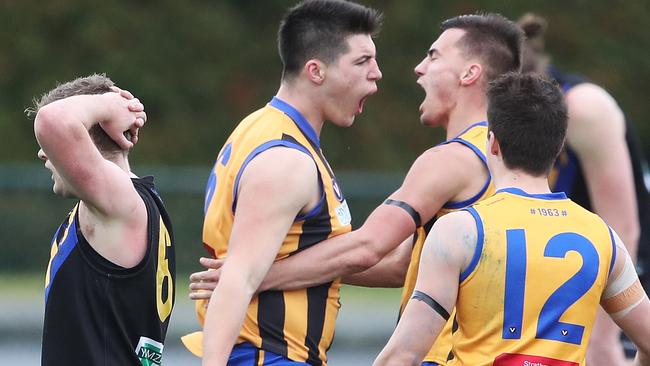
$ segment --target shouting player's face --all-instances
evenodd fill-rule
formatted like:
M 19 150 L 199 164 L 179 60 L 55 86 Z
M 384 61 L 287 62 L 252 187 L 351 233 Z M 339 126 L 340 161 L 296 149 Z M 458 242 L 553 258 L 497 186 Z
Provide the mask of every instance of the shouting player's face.
M 369 35 L 352 35 L 346 39 L 348 46 L 348 51 L 341 55 L 338 59 L 323 67 L 324 75 L 322 86 L 323 90 L 324 118 L 339 126 L 347 127 L 353 124 L 355 116 L 362 112 L 366 99 L 377 91 L 377 81 L 381 79 L 382 75 L 376 60 L 376 49 L 374 43 Z
M 464 30 L 452 28 L 444 31 L 436 41 L 432 44 L 425 57 L 414 69 L 418 77 L 417 82 L 425 91 L 425 98 L 420 107 L 420 117 L 422 124 L 429 126 L 447 126 L 450 114 L 457 104 L 458 92 L 461 87 L 461 78 L 466 66 L 467 60 L 458 46 L 458 42 L 466 32 Z

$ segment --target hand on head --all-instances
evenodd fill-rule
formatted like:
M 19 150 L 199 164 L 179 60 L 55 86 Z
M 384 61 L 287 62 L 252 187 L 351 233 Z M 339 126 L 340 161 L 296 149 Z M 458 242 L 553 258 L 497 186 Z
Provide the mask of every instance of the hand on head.
M 102 95 L 109 100 L 111 109 L 110 118 L 104 121 L 100 121 L 99 123 L 103 130 L 124 150 L 129 150 L 137 143 L 139 130 L 146 123 L 147 117 L 144 111 L 144 105 L 127 90 L 123 90 L 115 86 L 111 87 L 112 91 Z

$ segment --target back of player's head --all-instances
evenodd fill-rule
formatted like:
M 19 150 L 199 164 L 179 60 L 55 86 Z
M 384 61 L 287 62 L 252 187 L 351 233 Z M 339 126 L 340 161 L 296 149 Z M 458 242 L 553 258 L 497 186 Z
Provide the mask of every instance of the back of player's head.
M 94 74 L 86 77 L 81 77 L 74 80 L 59 85 L 50 91 L 42 95 L 39 99 L 35 99 L 33 103 L 33 112 L 37 112 L 42 107 L 58 100 L 77 95 L 89 95 L 102 94 L 113 91 L 110 88 L 114 86 L 114 82 L 103 74 Z M 123 151 L 104 131 L 97 123 L 89 131 L 92 140 L 104 157 L 109 157 L 113 154 L 122 153 Z
M 376 10 L 351 2 L 339 0 L 305 0 L 290 9 L 285 15 L 280 25 L 278 33 L 278 47 L 280 56 L 283 63 L 283 79 L 297 75 L 308 60 L 317 59 L 325 63 L 333 62 L 341 55 L 348 51 L 347 37 L 359 34 L 376 35 L 381 25 L 382 15 Z
M 508 169 L 521 170 L 528 174 L 535 176 L 543 176 L 548 174 L 564 143 L 567 129 L 567 108 L 563 99 L 563 94 L 555 82 L 536 74 L 524 74 L 512 72 L 506 74 L 491 82 L 487 90 L 488 108 L 488 128 L 494 135 L 499 144 L 504 163 Z
M 545 18 L 536 14 L 530 13 L 526 13 L 518 20 L 518 24 L 524 32 L 526 37 L 522 69 L 522 72 L 544 72 L 549 62 L 549 58 L 545 51 L 545 37 L 548 26 Z
M 466 32 L 458 42 L 459 47 L 468 57 L 477 57 L 483 62 L 482 66 L 485 70 L 486 79 L 487 83 L 507 72 L 521 70 L 522 47 L 524 38 L 522 30 L 513 22 L 498 14 L 489 13 L 485 14 L 462 15 L 443 21 L 440 28 L 443 32 L 448 29 L 461 29 Z

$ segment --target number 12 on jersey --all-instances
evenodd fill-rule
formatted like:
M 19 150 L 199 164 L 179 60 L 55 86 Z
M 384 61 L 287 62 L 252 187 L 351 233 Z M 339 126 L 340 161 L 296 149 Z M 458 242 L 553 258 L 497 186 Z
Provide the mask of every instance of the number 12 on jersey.
M 586 238 L 576 233 L 565 232 L 553 236 L 546 244 L 544 250 L 544 257 L 555 258 L 565 258 L 569 251 L 576 251 L 582 257 L 582 268 L 553 292 L 546 301 L 540 310 L 537 322 L 536 338 L 551 340 L 575 344 L 581 344 L 585 326 L 561 322 L 560 319 L 565 312 L 589 290 L 597 279 L 599 267 L 599 255 L 593 244 Z M 507 249 L 505 283 L 503 328 L 502 337 L 506 339 L 520 339 L 524 314 L 526 285 L 533 288 L 535 284 L 526 281 L 527 259 L 526 232 L 522 229 L 512 229 L 506 231 L 506 243 Z M 544 277 L 538 275 L 537 279 Z

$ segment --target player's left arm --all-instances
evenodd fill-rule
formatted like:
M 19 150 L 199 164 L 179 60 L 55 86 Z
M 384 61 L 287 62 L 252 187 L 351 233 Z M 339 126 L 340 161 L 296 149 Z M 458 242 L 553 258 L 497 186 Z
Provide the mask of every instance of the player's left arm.
M 343 283 L 350 285 L 369 287 L 402 287 L 404 283 L 407 270 L 410 262 L 413 245 L 413 236 L 411 236 L 386 256 L 378 263 L 374 266 L 363 272 L 347 275 L 342 278 Z M 218 283 L 221 275 L 221 269 L 224 263 L 224 259 L 219 259 L 203 257 L 198 262 L 207 269 L 202 271 L 198 271 L 190 275 L 189 294 L 190 299 L 195 300 L 210 299 L 211 295 Z
M 413 248 L 413 236 L 411 236 L 387 255 L 382 258 L 379 263 L 362 272 L 347 275 L 342 278 L 342 282 L 349 285 L 369 287 L 403 287 Z
M 419 365 L 445 324 L 455 305 L 461 272 L 470 264 L 476 247 L 477 231 L 475 221 L 468 212 L 458 211 L 444 216 L 436 221 L 424 244 L 414 295 L 409 301 L 394 333 L 375 361 L 374 365 L 400 365 Z
M 576 86 L 567 93 L 566 100 L 569 112 L 569 126 L 567 134 L 567 142 L 578 156 L 582 167 L 594 211 L 598 214 L 621 235 L 632 258 L 636 258 L 637 246 L 640 230 L 639 226 L 632 166 L 625 138 L 626 127 L 623 113 L 613 98 L 604 89 L 589 83 Z
M 317 169 L 311 158 L 298 150 L 281 147 L 276 147 L 260 153 L 249 163 L 241 177 L 238 194 L 236 211 L 228 247 L 228 254 L 222 269 L 220 281 L 211 296 L 207 310 L 204 324 L 203 353 L 203 365 L 226 365 L 228 357 L 240 331 L 251 299 L 275 258 L 294 220 L 300 212 L 306 212 L 315 205 L 319 196 Z
M 650 302 L 637 276 L 633 262 L 620 237 L 614 231 L 613 235 L 615 242 L 616 258 L 608 282 L 601 299 L 601 306 L 634 343 L 638 350 L 635 365 L 650 365 Z

